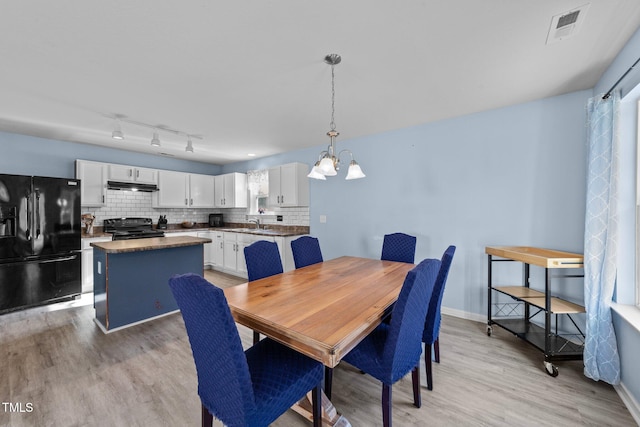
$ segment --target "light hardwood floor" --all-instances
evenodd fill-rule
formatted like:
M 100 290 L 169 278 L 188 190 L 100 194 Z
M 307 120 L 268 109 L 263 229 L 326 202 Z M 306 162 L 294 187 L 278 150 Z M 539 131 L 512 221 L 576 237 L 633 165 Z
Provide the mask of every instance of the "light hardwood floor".
M 0 426 L 197 426 L 201 421 L 195 369 L 181 314 L 175 314 L 106 335 L 93 322 L 93 307 L 78 303 L 44 307 L 0 316 L 0 400 L 27 408 L 26 403 L 32 404 L 32 412 L 11 412 L 4 403 L 0 408 Z M 492 337 L 486 336 L 484 324 L 444 315 L 441 332 L 441 364 L 434 364 L 434 391 L 427 391 L 422 367 L 422 408 L 413 407 L 410 375 L 393 386 L 393 421 L 396 426 L 633 426 L 635 422 L 611 386 L 587 379 L 582 373 L 582 361 L 559 362 L 560 375 L 553 379 L 543 371 L 541 353 L 497 327 Z M 340 412 L 355 426 L 381 426 L 381 386 L 377 381 L 343 362 L 335 369 L 332 400 Z M 292 411 L 288 411 L 273 426 L 310 426 L 308 422 Z M 222 287 L 231 286 L 243 280 L 207 271 L 206 278 Z M 239 327 L 244 346 L 249 346 L 253 335 L 247 328 Z

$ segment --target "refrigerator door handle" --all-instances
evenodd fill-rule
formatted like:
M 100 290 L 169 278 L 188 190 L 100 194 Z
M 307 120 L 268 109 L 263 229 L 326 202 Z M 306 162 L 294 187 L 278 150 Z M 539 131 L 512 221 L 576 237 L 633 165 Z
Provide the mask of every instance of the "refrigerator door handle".
M 35 223 L 36 230 L 36 234 L 35 238 L 37 239 L 40 237 L 41 233 L 41 226 L 40 205 L 40 191 L 36 189 L 35 194 L 35 207 L 36 225 Z
M 31 232 L 30 228 L 31 222 L 31 218 L 30 203 L 31 199 L 30 194 L 29 194 L 25 196 L 26 202 L 26 219 L 27 227 L 25 231 L 25 235 L 27 240 L 30 241 L 31 239 Z
M 70 261 L 78 258 L 78 255 L 71 255 L 69 256 L 61 257 L 45 259 L 31 259 L 20 261 L 10 263 L 13 265 L 37 264 L 46 264 L 66 261 Z
M 40 219 L 40 191 L 36 190 L 35 206 L 36 216 L 36 221 L 35 225 L 36 233 L 36 239 L 37 241 L 40 236 L 40 232 L 42 231 L 40 227 L 41 222 Z

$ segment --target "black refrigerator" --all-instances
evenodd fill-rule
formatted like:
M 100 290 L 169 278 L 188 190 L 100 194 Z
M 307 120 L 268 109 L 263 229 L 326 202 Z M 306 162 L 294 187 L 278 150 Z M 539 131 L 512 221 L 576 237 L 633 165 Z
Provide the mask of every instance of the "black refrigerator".
M 15 310 L 72 298 L 81 293 L 81 235 L 80 180 L 70 179 L 0 174 L 0 314 Z

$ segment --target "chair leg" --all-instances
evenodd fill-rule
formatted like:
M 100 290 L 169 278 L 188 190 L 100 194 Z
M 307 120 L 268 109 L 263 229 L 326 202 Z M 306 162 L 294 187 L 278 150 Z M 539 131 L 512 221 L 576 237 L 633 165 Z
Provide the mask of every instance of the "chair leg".
M 383 422 L 383 427 L 391 427 L 392 423 L 391 422 L 391 415 L 392 393 L 392 386 L 384 384 L 382 386 L 382 400 Z
M 421 408 L 421 394 L 420 385 L 419 362 L 412 371 L 413 397 L 414 395 L 414 404 L 417 408 Z
M 433 388 L 432 377 L 432 365 L 431 350 L 431 346 L 429 345 L 425 345 L 425 367 L 427 384 L 427 388 L 428 390 L 432 390 Z
M 213 421 L 213 417 L 205 406 L 202 404 L 201 406 L 202 410 L 202 414 L 201 423 L 202 427 L 212 427 Z
M 322 427 L 322 401 L 321 384 L 318 384 L 312 391 L 312 402 L 313 424 L 314 427 Z
M 259 332 L 253 331 L 253 345 L 257 344 L 260 340 L 260 336 Z
M 434 350 L 434 360 L 436 363 L 440 363 L 439 344 L 439 337 L 437 337 L 433 344 Z
M 333 372 L 333 368 L 332 368 L 325 366 L 324 380 L 325 380 L 324 392 L 328 399 L 331 399 L 332 383 Z

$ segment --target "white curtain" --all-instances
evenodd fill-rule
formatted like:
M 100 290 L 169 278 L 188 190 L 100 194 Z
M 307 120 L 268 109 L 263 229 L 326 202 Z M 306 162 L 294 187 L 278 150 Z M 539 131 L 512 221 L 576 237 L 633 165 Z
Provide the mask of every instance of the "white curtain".
M 604 101 L 601 95 L 590 99 L 588 105 L 588 158 L 584 261 L 585 281 L 586 335 L 584 354 L 584 372 L 587 377 L 613 384 L 620 383 L 620 362 L 610 308 L 616 279 L 616 251 L 618 230 L 617 215 L 618 145 L 616 129 L 620 94 L 616 93 Z

